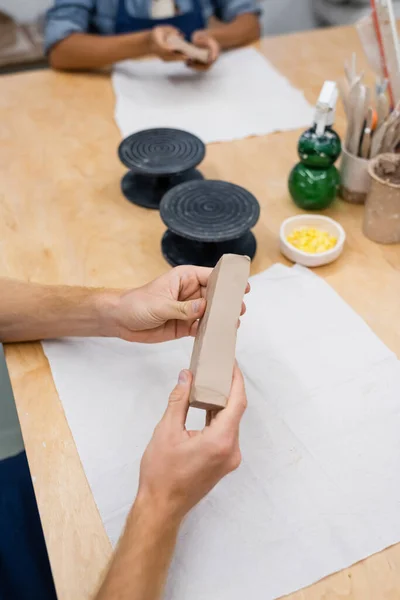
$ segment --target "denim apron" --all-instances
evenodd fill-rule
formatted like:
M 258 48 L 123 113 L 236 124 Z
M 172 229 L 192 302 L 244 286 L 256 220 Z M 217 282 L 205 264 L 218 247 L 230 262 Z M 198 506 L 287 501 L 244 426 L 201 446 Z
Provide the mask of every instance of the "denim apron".
M 138 17 L 132 16 L 126 11 L 125 0 L 119 0 L 116 19 L 116 33 L 129 33 L 152 29 L 157 26 L 168 25 L 176 27 L 179 31 L 183 33 L 186 39 L 190 40 L 193 33 L 198 30 L 204 29 L 206 25 L 203 15 L 200 0 L 192 0 L 193 4 L 193 10 L 185 13 L 176 15 L 172 17 L 158 19 Z

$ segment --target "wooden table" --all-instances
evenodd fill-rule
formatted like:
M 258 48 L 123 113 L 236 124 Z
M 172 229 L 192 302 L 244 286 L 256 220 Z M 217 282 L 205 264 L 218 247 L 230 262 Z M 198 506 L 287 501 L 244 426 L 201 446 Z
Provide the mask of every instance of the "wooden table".
M 101 74 L 61 74 L 50 72 L 38 72 L 0 78 L 0 274 L 40 282 L 111 286 L 137 286 L 165 271 L 167 267 L 160 253 L 160 239 L 164 229 L 158 213 L 144 210 L 128 203 L 120 193 L 120 179 L 125 170 L 118 160 L 116 150 L 121 137 L 113 120 L 114 99 L 109 77 Z M 6 355 L 55 581 L 60 600 L 88 600 L 111 554 L 111 549 L 86 479 L 41 346 L 37 343 L 7 346 Z M 201 168 L 207 178 L 225 179 L 247 187 L 259 199 L 262 209 L 260 220 L 255 230 L 259 246 L 251 271 L 256 273 L 283 259 L 278 250 L 278 230 L 282 219 L 298 212 L 287 195 L 287 176 L 296 161 L 297 131 L 209 146 Z M 346 251 L 339 261 L 318 271 L 367 322 L 388 346 L 400 356 L 400 248 L 375 245 L 363 237 L 360 228 L 363 209 L 337 201 L 327 213 L 342 222 L 348 236 Z M 359 47 L 355 31 L 345 28 L 289 36 L 262 41 L 260 49 L 296 87 L 305 89 L 308 100 L 315 103 L 323 81 L 341 76 L 345 57 Z M 290 596 L 291 600 L 397 600 L 400 596 L 400 544 Z M 344 122 L 339 110 L 337 129 L 343 133 Z

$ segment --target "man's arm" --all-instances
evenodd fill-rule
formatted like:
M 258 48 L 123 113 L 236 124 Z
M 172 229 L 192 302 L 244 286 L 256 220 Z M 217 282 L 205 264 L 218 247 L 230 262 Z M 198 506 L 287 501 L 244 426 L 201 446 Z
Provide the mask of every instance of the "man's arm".
M 132 290 L 112 290 L 65 286 L 51 286 L 0 278 L 0 342 L 13 342 L 28 341 L 67 336 L 95 336 L 118 337 L 129 341 L 156 343 L 196 334 L 199 318 L 203 315 L 205 308 L 204 298 L 211 269 L 191 266 L 185 266 L 173 269 L 146 285 Z
M 173 553 L 180 524 L 185 516 L 224 476 L 238 467 L 241 460 L 239 445 L 239 425 L 247 404 L 242 374 L 236 366 L 233 380 L 231 394 L 226 408 L 218 413 L 202 431 L 187 431 L 185 427 L 192 377 L 188 371 L 182 372 L 177 386 L 171 395 L 165 415 L 157 427 L 142 459 L 138 495 L 127 521 L 126 528 L 96 600 L 159 600 L 162 594 Z
M 130 341 L 159 342 L 179 336 L 190 335 L 193 324 L 204 312 L 205 304 L 201 298 L 202 290 L 206 286 L 210 270 L 206 269 L 188 267 L 185 271 L 174 270 L 141 288 L 133 290 L 117 290 L 68 286 L 51 286 L 0 278 L 0 343 L 29 341 L 68 336 L 94 337 L 92 336 L 121 337 Z M 170 290 L 175 281 L 178 289 L 175 295 L 168 298 L 166 290 Z M 189 280 L 191 288 L 186 291 L 181 279 Z
M 49 286 L 7 279 L 0 278 L 0 342 L 10 342 L 27 341 L 66 336 L 100 336 L 107 335 L 109 325 L 108 316 L 110 305 L 114 296 L 114 292 L 109 292 L 99 289 L 63 286 Z
M 138 498 L 135 503 L 128 517 L 124 533 L 119 543 L 108 572 L 103 584 L 95 600 L 154 600 L 159 598 L 163 589 L 176 542 L 180 522 L 165 522 L 164 515 L 157 513 L 157 506 L 152 506 L 151 499 L 143 499 Z

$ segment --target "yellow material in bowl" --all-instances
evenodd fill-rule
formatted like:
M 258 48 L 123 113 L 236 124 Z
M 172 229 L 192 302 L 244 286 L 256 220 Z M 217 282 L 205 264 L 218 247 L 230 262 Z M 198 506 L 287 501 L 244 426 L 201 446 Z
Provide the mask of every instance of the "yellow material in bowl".
M 293 246 L 301 251 L 313 254 L 322 253 L 335 247 L 337 243 L 337 238 L 324 231 L 322 231 L 313 227 L 304 227 L 304 228 L 293 230 L 287 237 L 287 241 Z

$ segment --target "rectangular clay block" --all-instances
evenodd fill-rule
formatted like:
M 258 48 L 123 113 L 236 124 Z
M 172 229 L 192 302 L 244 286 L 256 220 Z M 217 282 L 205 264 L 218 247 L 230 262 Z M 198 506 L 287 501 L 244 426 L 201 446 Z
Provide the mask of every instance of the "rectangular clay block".
M 226 254 L 220 260 L 210 276 L 207 287 L 207 305 L 205 313 L 200 323 L 194 344 L 190 368 L 194 377 L 190 400 L 191 406 L 208 410 L 217 410 L 225 407 L 230 393 L 234 363 L 238 321 L 250 271 L 250 261 L 249 257 L 230 254 Z
M 209 50 L 205 48 L 201 48 L 196 46 L 195 45 L 185 41 L 184 39 L 178 36 L 172 35 L 168 37 L 168 44 L 171 50 L 178 51 L 185 55 L 189 58 L 195 61 L 202 63 L 207 64 L 209 60 Z

